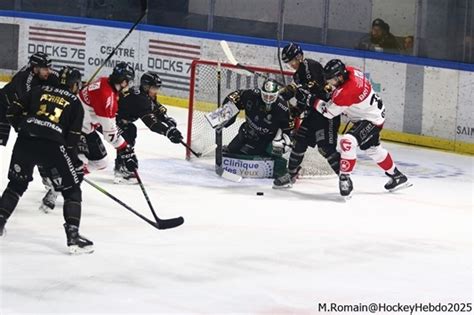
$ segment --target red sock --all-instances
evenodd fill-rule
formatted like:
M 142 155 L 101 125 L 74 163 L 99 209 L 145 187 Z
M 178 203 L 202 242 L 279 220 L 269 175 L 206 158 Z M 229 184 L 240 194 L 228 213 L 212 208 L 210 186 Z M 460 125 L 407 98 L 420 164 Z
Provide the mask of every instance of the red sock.
M 390 154 L 388 152 L 387 155 L 384 160 L 378 163 L 379 166 L 388 173 L 391 174 L 395 173 L 394 172 L 395 166 L 392 159 Z
M 341 158 L 340 163 L 340 173 L 345 174 L 350 174 L 353 170 L 355 166 L 356 162 L 356 159 L 345 159 Z

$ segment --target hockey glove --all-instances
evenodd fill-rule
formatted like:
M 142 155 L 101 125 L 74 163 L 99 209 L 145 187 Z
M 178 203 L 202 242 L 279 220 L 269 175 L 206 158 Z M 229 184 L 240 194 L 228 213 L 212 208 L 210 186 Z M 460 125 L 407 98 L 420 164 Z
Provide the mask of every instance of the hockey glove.
M 171 117 L 166 116 L 164 119 L 164 123 L 170 127 L 176 127 L 177 125 L 177 124 L 176 120 Z
M 278 130 L 272 142 L 272 155 L 282 155 L 288 152 L 292 147 L 292 143 L 290 137 L 286 134 L 283 133 L 281 129 L 278 129 Z
M 172 143 L 179 143 L 181 142 L 183 138 L 181 133 L 177 128 L 173 126 L 168 129 L 165 134 L 169 139 Z
M 298 107 L 305 110 L 308 106 L 309 108 L 309 104 L 311 93 L 305 89 L 299 88 L 297 89 L 296 90 L 295 97 L 297 101 L 297 107 Z
M 133 147 L 127 145 L 125 148 L 117 151 L 118 157 L 121 161 L 122 163 L 129 172 L 134 172 L 138 167 L 138 161 L 134 151 Z

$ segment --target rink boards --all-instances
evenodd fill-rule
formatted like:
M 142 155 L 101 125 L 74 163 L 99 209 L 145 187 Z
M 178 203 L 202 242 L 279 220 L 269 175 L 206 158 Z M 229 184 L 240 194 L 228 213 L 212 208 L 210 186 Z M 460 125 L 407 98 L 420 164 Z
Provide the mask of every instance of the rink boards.
M 412 63 L 413 57 L 408 64 L 403 61 L 403 57 L 396 57 L 396 61 L 374 59 L 374 53 L 353 56 L 353 52 L 346 54 L 343 50 L 311 45 L 304 46 L 305 56 L 324 63 L 333 58 L 339 58 L 348 64 L 362 69 L 370 79 L 375 90 L 380 93 L 387 109 L 387 119 L 383 136 L 385 139 L 474 154 L 473 92 L 474 72 Z M 162 99 L 163 103 L 187 107 L 189 88 L 189 74 L 191 62 L 196 59 L 226 60 L 219 44 L 220 39 L 226 39 L 237 59 L 246 64 L 278 68 L 277 50 L 275 41 L 161 27 L 140 25 L 127 39 L 109 63 L 99 73 L 107 76 L 117 61 L 126 61 L 132 64 L 139 76 L 145 71 L 152 70 L 159 72 L 163 80 Z M 90 77 L 132 25 L 128 23 L 5 11 L 0 11 L 0 21 L 10 29 L 16 25 L 19 31 L 0 35 L 4 38 L 12 35 L 11 40 L 18 42 L 17 60 L 18 68 L 27 63 L 28 56 L 37 51 L 43 51 L 51 55 L 56 67 L 67 65 L 78 67 L 86 78 Z M 5 79 L 17 69 L 0 69 Z M 388 55 L 380 55 L 386 60 Z

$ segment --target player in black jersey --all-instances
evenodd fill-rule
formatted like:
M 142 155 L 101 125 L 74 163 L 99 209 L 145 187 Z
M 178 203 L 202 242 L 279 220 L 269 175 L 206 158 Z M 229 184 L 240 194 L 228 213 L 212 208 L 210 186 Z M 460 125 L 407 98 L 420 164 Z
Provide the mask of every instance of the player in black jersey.
M 29 182 L 33 180 L 33 169 L 35 165 L 41 166 L 51 180 L 55 190 L 60 191 L 64 198 L 63 214 L 65 221 L 64 227 L 67 237 L 67 243 L 70 253 L 89 253 L 93 251 L 93 243 L 79 234 L 82 195 L 80 186 L 83 175 L 82 164 L 77 155 L 77 148 L 84 116 L 84 110 L 76 94 L 81 86 L 81 75 L 78 70 L 65 67 L 59 74 L 60 82 L 57 86 L 45 85 L 34 87 L 20 99 L 15 101 L 8 107 L 7 118 L 18 134 L 13 150 L 8 174 L 9 182 L 0 200 L 0 235 L 4 234 L 4 226 L 16 207 L 20 198 L 27 189 Z
M 11 81 L 0 90 L 0 145 L 6 146 L 10 132 L 10 125 L 6 117 L 6 112 L 11 104 L 21 98 L 35 86 L 44 85 L 52 85 L 54 86 L 58 84 L 58 75 L 55 71 L 51 69 L 51 60 L 47 54 L 40 52 L 30 55 L 29 63 L 14 75 Z
M 336 151 L 337 143 L 337 134 L 340 124 L 340 117 L 329 119 L 317 112 L 313 105 L 316 99 L 321 99 L 325 101 L 330 100 L 330 95 L 326 88 L 325 80 L 322 65 L 318 62 L 308 58 L 304 58 L 303 51 L 300 46 L 294 43 L 290 43 L 283 48 L 282 53 L 282 60 L 291 66 L 295 71 L 293 78 L 294 82 L 284 88 L 280 92 L 281 96 L 286 100 L 296 97 L 297 104 L 293 111 L 293 115 L 297 117 L 304 113 L 303 121 L 294 134 L 294 145 L 290 157 L 288 168 L 289 173 L 274 181 L 274 188 L 280 188 L 291 187 L 296 180 L 302 162 L 306 151 L 309 146 L 314 148 L 317 144 L 319 153 L 326 159 L 335 173 L 339 174 L 339 168 L 340 154 Z
M 161 104 L 157 101 L 157 94 L 162 82 L 157 72 L 149 71 L 143 74 L 141 78 L 139 87 L 134 87 L 121 94 L 119 99 L 118 112 L 116 118 L 117 125 L 120 129 L 120 133 L 130 146 L 134 147 L 137 135 L 137 129 L 134 122 L 140 118 L 151 131 L 167 136 L 172 143 L 180 143 L 183 138 L 181 132 L 176 128 L 177 124 L 173 118 L 168 116 L 166 107 Z M 123 160 L 117 157 L 115 161 L 115 183 L 130 180 L 134 178 L 133 174 L 123 164 Z
M 240 110 L 245 110 L 245 121 L 239 128 L 238 133 L 223 150 L 224 156 L 235 157 L 239 155 L 250 156 L 270 156 L 275 160 L 274 176 L 281 176 L 286 170 L 286 160 L 280 156 L 291 148 L 291 141 L 289 135 L 293 125 L 292 121 L 290 120 L 289 109 L 285 102 L 279 95 L 277 82 L 271 79 L 267 79 L 263 84 L 261 88 L 234 91 L 227 96 L 223 102 L 223 108 L 228 107 L 236 108 L 231 110 L 233 117 L 223 124 L 224 127 L 228 127 L 236 121 L 237 115 Z

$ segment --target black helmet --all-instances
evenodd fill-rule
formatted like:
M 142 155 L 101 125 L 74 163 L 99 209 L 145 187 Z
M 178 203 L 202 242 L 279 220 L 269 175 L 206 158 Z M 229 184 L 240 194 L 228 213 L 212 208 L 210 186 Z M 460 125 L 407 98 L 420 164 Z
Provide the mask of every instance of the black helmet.
M 345 65 L 341 60 L 337 59 L 333 59 L 328 62 L 327 63 L 324 68 L 324 75 L 326 80 L 329 80 L 337 76 L 342 75 L 345 81 L 347 79 L 348 75 Z
M 41 52 L 37 52 L 31 55 L 29 60 L 30 66 L 35 67 L 47 68 L 51 67 L 52 62 L 48 55 L 45 53 Z
M 135 77 L 135 73 L 134 69 L 127 63 L 125 62 L 121 62 L 115 65 L 112 73 L 109 77 L 111 83 L 115 84 L 119 84 L 125 80 L 128 82 L 133 81 Z
M 283 62 L 287 63 L 291 61 L 293 59 L 299 54 L 303 54 L 303 51 L 299 45 L 295 43 L 290 43 L 284 47 L 281 53 L 281 58 Z
M 60 85 L 66 86 L 70 89 L 72 89 L 77 82 L 78 89 L 80 89 L 82 76 L 79 70 L 75 68 L 66 66 L 61 69 L 59 73 L 59 81 Z
M 162 84 L 161 78 L 159 76 L 157 72 L 151 71 L 146 71 L 141 77 L 140 84 L 143 89 L 146 86 L 151 87 L 149 86 L 153 86 L 159 88 L 160 88 Z
M 279 86 L 277 82 L 272 79 L 268 79 L 264 81 L 264 82 L 261 89 L 261 97 L 264 103 L 268 104 L 272 104 L 273 103 L 277 100 L 279 93 Z

